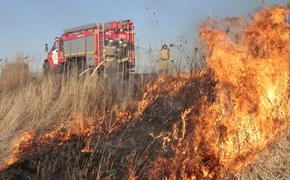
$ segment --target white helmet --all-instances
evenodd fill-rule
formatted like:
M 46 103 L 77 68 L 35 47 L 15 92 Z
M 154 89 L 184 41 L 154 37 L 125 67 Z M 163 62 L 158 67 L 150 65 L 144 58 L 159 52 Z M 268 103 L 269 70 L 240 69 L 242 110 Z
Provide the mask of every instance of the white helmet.
M 163 43 L 162 46 L 162 48 L 168 48 L 167 43 Z

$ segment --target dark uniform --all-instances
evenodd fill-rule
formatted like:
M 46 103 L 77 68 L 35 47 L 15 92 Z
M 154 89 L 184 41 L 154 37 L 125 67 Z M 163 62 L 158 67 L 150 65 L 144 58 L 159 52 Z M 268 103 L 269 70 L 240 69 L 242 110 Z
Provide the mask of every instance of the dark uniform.
M 48 45 L 49 44 L 45 43 L 45 52 L 48 52 Z

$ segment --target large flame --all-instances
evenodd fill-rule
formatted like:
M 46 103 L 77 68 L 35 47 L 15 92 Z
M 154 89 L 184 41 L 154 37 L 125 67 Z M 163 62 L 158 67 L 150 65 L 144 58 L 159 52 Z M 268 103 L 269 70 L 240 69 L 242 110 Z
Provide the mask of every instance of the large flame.
M 238 43 L 234 42 L 229 39 L 224 31 L 217 29 L 212 29 L 205 25 L 201 28 L 201 37 L 209 48 L 210 52 L 207 61 L 209 67 L 213 69 L 218 80 L 217 91 L 218 100 L 207 111 L 203 118 L 210 119 L 203 128 L 211 133 L 204 132 L 204 139 L 213 152 L 227 168 L 230 168 L 238 171 L 247 164 L 247 159 L 252 160 L 250 154 L 262 149 L 288 125 L 289 119 L 288 83 L 289 79 L 289 33 L 286 22 L 286 8 L 278 7 L 260 10 L 254 17 L 252 22 L 247 26 L 242 35 L 242 41 Z M 243 157 L 243 161 L 237 160 Z
M 114 116 L 117 120 L 115 125 L 107 127 L 105 116 L 101 114 L 98 117 L 98 125 L 91 117 L 86 120 L 77 114 L 73 114 L 73 124 L 59 129 L 50 131 L 40 135 L 35 132 L 24 133 L 23 137 L 13 143 L 14 150 L 6 162 L 0 166 L 0 170 L 5 168 L 14 163 L 27 152 L 40 150 L 44 147 L 51 147 L 64 144 L 76 137 L 84 140 L 81 151 L 86 153 L 92 150 L 91 143 L 95 137 L 112 133 L 130 121 L 137 122 L 143 121 L 142 114 L 155 108 L 156 103 L 162 107 L 160 100 L 169 101 L 171 97 L 181 98 L 183 103 L 181 108 L 186 107 L 172 124 L 172 131 L 164 128 L 159 136 L 155 128 L 150 128 L 155 132 L 150 134 L 153 138 L 163 140 L 162 151 L 172 153 L 170 157 L 161 155 L 152 160 L 151 169 L 147 170 L 146 174 L 153 179 L 164 177 L 175 179 L 181 178 L 186 179 L 219 178 L 238 173 L 243 170 L 254 161 L 257 154 L 280 135 L 289 125 L 290 121 L 289 116 L 290 111 L 289 96 L 289 26 L 286 21 L 287 10 L 282 7 L 273 7 L 259 10 L 249 24 L 243 24 L 236 39 L 229 38 L 230 29 L 219 28 L 210 22 L 204 23 L 200 29 L 200 35 L 208 50 L 207 61 L 209 68 L 193 75 L 185 74 L 168 77 L 159 77 L 155 82 L 148 85 L 148 89 L 132 111 L 119 111 L 117 107 L 112 109 Z M 132 167 L 128 167 L 131 178 L 139 178 Z M 198 91 L 193 98 L 188 98 L 188 91 Z M 103 134 L 97 134 L 97 129 L 102 129 Z M 189 99 L 193 100 L 195 104 L 188 104 Z M 213 75 L 217 82 L 212 82 Z M 148 119 L 147 125 L 152 121 Z M 231 19 L 231 21 L 240 20 L 238 19 Z M 169 104 L 171 108 L 176 106 Z
M 81 151 L 85 152 L 90 151 L 90 144 L 93 133 L 93 120 L 90 118 L 84 119 L 77 113 L 72 113 L 72 119 L 70 123 L 66 126 L 62 125 L 58 128 L 44 133 L 38 133 L 34 131 L 28 131 L 21 134 L 17 139 L 12 142 L 11 147 L 12 151 L 7 159 L 4 163 L 0 164 L 0 170 L 6 169 L 6 168 L 15 163 L 21 158 L 23 158 L 27 155 L 33 154 L 34 153 L 38 153 L 44 149 L 42 148 L 55 148 L 55 146 L 59 146 L 70 141 L 75 137 L 84 139 L 85 143 L 82 148 Z
M 288 94 L 289 82 L 289 28 L 286 21 L 287 11 L 285 7 L 271 7 L 259 11 L 248 25 L 244 25 L 242 30 L 237 35 L 240 40 L 229 38 L 229 28 L 224 29 L 210 23 L 218 21 L 209 21 L 203 24 L 200 29 L 200 36 L 205 43 L 208 49 L 207 63 L 209 67 L 214 73 L 217 82 L 216 91 L 216 101 L 208 107 L 206 98 L 203 104 L 201 113 L 197 116 L 189 114 L 188 117 L 195 128 L 189 137 L 175 147 L 175 157 L 169 160 L 161 158 L 153 165 L 154 169 L 150 172 L 154 176 L 162 174 L 172 178 L 180 176 L 191 179 L 210 178 L 216 178 L 240 172 L 251 163 L 255 160 L 256 155 L 271 142 L 276 139 L 280 133 L 288 127 L 290 121 L 289 116 L 290 110 Z

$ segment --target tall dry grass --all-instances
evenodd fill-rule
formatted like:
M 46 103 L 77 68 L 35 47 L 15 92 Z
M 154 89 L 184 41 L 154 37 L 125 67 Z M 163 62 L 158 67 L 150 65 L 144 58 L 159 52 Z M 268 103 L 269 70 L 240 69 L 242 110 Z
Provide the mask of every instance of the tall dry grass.
M 8 92 L 12 90 L 16 89 L 24 85 L 29 81 L 30 77 L 28 64 L 23 61 L 17 61 L 17 62 L 6 64 L 1 73 L 0 89 L 0 93 L 3 92 L 7 93 Z
M 8 65 L 4 70 L 0 78 L 0 163 L 4 162 L 11 152 L 12 148 L 11 143 L 20 138 L 23 133 L 31 131 L 43 132 L 64 126 L 70 122 L 75 111 L 84 118 L 89 117 L 95 117 L 95 127 L 100 127 L 96 131 L 99 133 L 106 133 L 115 127 L 118 123 L 113 113 L 114 109 L 125 110 L 133 109 L 145 89 L 146 84 L 154 79 L 154 77 L 142 76 L 135 77 L 125 81 L 121 80 L 111 82 L 97 77 L 84 77 L 80 78 L 76 76 L 57 75 L 45 76 L 41 74 L 32 74 L 23 63 L 17 63 Z M 124 167 L 132 169 L 126 178 L 135 177 L 135 172 L 144 170 L 137 169 L 145 160 L 144 151 L 136 147 L 131 157 L 123 157 L 121 158 L 117 155 L 122 148 L 114 148 L 112 144 L 104 142 L 102 144 L 96 143 L 93 154 L 100 154 L 97 156 L 92 155 L 84 164 L 80 164 L 81 160 L 84 156 L 75 146 L 65 146 L 60 149 L 44 155 L 37 165 L 32 165 L 38 167 L 34 177 L 37 179 L 54 179 L 56 174 L 61 174 L 60 178 L 65 177 L 68 179 L 90 179 L 93 177 L 97 179 L 104 177 L 107 179 L 119 179 L 118 172 L 123 171 Z M 285 138 L 273 144 L 269 149 L 264 151 L 257 160 L 254 165 L 245 170 L 238 179 L 289 179 L 290 175 L 290 139 L 289 137 L 290 131 L 288 130 Z M 122 161 L 123 166 L 117 170 L 114 165 L 114 161 Z M 68 166 L 59 168 L 61 162 Z M 150 151 L 152 147 L 148 147 L 145 151 Z M 63 172 L 55 172 L 63 168 Z M 114 146 L 127 146 L 117 144 Z M 98 117 L 102 114 L 103 118 Z
M 109 82 L 103 78 L 85 76 L 81 78 L 73 75 L 69 76 L 61 75 L 52 75 L 46 76 L 41 74 L 32 74 L 23 62 L 19 62 L 6 65 L 0 78 L 0 163 L 3 162 L 11 151 L 11 142 L 17 139 L 25 132 L 35 131 L 40 132 L 58 128 L 65 125 L 71 120 L 73 113 L 79 113 L 83 118 L 90 117 L 95 117 L 101 114 L 107 119 L 102 122 L 95 122 L 102 124 L 102 129 L 98 130 L 105 132 L 116 124 L 111 112 L 112 108 L 123 109 L 129 109 L 138 98 L 145 86 L 147 81 L 151 81 L 151 78 L 140 77 L 134 80 L 126 81 L 120 79 Z
M 242 180 L 257 180 L 255 179 L 272 180 L 277 179 L 286 180 L 290 179 L 290 126 L 285 132 L 285 133 L 280 139 L 275 142 L 274 142 L 266 149 L 260 154 L 255 163 L 248 168 L 240 175 L 239 179 Z

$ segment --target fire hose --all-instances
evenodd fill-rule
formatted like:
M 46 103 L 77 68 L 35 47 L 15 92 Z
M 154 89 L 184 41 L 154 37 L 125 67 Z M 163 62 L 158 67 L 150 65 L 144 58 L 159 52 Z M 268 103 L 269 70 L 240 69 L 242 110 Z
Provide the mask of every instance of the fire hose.
M 106 62 L 104 61 L 99 64 L 98 65 L 94 70 L 91 75 L 90 77 L 92 77 L 95 73 L 101 66 L 102 65 Z M 93 68 L 90 67 L 88 68 L 81 73 L 79 74 L 79 78 L 80 77 Z

